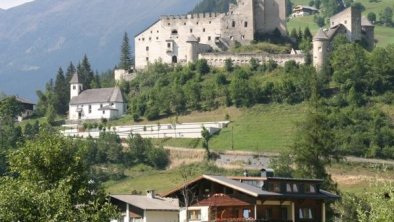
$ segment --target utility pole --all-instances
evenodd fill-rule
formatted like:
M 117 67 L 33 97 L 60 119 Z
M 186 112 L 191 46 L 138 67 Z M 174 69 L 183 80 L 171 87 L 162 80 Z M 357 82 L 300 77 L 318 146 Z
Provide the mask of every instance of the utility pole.
M 234 150 L 234 137 L 233 128 L 234 128 L 232 125 L 232 150 Z

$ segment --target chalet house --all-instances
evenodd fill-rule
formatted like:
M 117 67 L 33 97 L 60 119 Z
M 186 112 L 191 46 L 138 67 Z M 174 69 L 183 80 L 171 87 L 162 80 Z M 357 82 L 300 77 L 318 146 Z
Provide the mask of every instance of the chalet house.
M 266 171 L 262 171 L 262 177 L 232 177 L 203 175 L 164 195 L 167 197 L 178 198 L 181 204 L 180 217 L 180 222 L 200 222 L 213 221 L 217 222 L 240 221 L 244 222 L 249 221 L 296 222 L 310 221 L 311 222 L 326 222 L 326 204 L 339 198 L 339 196 L 320 189 L 321 180 L 313 179 L 299 179 L 275 177 Z
M 298 5 L 293 9 L 292 17 L 307 16 L 319 13 L 319 10 L 317 8 L 308 6 Z
M 165 198 L 156 196 L 154 191 L 148 191 L 146 196 L 140 195 L 111 195 L 110 198 L 111 203 L 118 207 L 122 213 L 122 218 L 114 220 L 110 222 L 179 222 L 179 204 L 178 199 L 169 198 Z
M 69 115 L 69 120 L 87 120 L 108 119 L 112 119 L 117 118 L 121 116 L 125 113 L 126 108 L 126 104 L 123 97 L 122 93 L 119 87 L 109 88 L 104 88 L 83 90 L 83 86 L 79 79 L 78 75 L 79 74 L 75 73 L 72 78 L 70 82 L 70 92 Z
M 17 117 L 19 122 L 20 122 L 24 119 L 32 116 L 35 108 L 36 104 L 27 99 L 23 98 L 17 96 L 16 98 L 15 96 L 16 101 L 19 102 L 22 107 L 22 111 L 20 115 Z

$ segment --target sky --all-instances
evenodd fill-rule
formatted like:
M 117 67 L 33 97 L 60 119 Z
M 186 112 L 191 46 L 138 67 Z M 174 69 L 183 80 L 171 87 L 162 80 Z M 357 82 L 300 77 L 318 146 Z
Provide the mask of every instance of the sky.
M 35 1 L 33 0 L 0 0 L 0 8 L 4 9 L 8 9 L 22 4 L 28 2 Z

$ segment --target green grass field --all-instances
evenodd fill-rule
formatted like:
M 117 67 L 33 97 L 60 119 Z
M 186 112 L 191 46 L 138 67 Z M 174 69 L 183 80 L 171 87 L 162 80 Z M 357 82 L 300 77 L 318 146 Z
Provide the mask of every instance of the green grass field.
M 296 123 L 301 121 L 304 116 L 306 108 L 305 104 L 296 105 L 274 104 L 272 105 L 257 105 L 249 109 L 241 109 L 242 116 L 237 112 L 236 116 L 229 115 L 232 122 L 228 127 L 222 130 L 218 135 L 214 135 L 210 142 L 210 148 L 214 150 L 230 150 L 234 147 L 234 150 L 241 150 L 265 152 L 280 152 L 288 146 L 292 140 L 296 126 Z M 201 148 L 202 144 L 200 139 L 165 139 L 163 140 L 154 140 L 155 144 L 159 144 L 167 146 L 190 148 Z M 224 116 L 224 113 L 218 116 Z

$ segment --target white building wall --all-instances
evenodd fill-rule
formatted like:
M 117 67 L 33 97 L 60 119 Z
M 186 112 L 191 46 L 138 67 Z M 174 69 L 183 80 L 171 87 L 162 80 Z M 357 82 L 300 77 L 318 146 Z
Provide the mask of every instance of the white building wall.
M 111 119 L 119 117 L 123 115 L 125 111 L 125 104 L 123 103 L 115 103 L 111 106 L 116 109 L 118 110 L 98 110 L 102 107 L 104 107 L 112 104 L 108 103 L 96 103 L 94 104 L 90 104 L 70 105 L 69 108 L 69 119 L 72 120 L 79 120 L 79 114 L 76 110 L 82 109 L 81 116 L 80 120 L 89 120 L 105 118 L 107 119 Z
M 209 207 L 207 206 L 203 206 L 205 207 L 191 207 L 187 208 L 189 210 L 200 210 L 201 212 L 201 219 L 199 220 L 193 220 L 189 222 L 208 222 L 209 220 Z M 180 210 L 179 217 L 179 222 L 187 222 L 187 211 L 186 208 L 181 208 Z
M 144 222 L 178 222 L 179 220 L 179 212 L 177 211 L 145 211 L 145 213 Z

